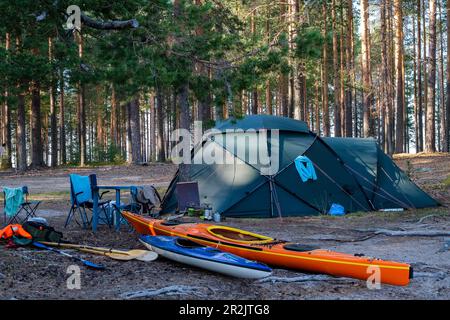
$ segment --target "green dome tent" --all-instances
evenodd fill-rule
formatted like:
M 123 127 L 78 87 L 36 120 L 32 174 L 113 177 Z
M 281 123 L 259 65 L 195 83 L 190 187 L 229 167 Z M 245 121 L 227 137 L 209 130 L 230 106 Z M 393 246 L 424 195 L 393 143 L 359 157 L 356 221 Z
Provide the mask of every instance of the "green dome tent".
M 322 138 L 308 130 L 306 123 L 288 118 L 265 115 L 253 115 L 237 120 L 232 119 L 219 123 L 214 132 L 191 152 L 192 164 L 182 164 L 165 194 L 162 205 L 162 213 L 172 213 L 177 210 L 176 183 L 187 181 L 198 181 L 200 202 L 211 205 L 214 212 L 219 211 L 223 216 L 236 217 L 266 217 L 315 215 L 328 212 L 334 203 L 344 207 L 345 212 L 372 211 L 383 209 L 400 208 L 408 209 L 439 206 L 439 204 L 411 181 L 378 146 L 375 139 L 336 138 Z M 270 174 L 264 173 L 264 165 L 256 162 L 249 161 L 253 155 L 258 154 L 257 145 L 258 138 L 266 145 L 272 163 L 276 160 L 278 164 L 278 171 Z M 294 160 L 300 156 L 310 160 L 314 167 L 316 179 L 302 180 Z M 223 154 L 224 163 L 203 163 L 196 161 L 207 146 L 208 154 Z M 235 143 L 228 143 L 231 139 Z

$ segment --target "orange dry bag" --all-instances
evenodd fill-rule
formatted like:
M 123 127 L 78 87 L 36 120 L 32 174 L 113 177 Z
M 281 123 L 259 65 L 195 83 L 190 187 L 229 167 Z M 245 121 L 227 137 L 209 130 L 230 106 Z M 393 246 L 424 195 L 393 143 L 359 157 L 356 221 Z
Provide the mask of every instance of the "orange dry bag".
M 8 239 L 13 237 L 14 235 L 29 239 L 32 239 L 32 237 L 28 232 L 24 230 L 20 224 L 11 224 L 0 230 L 0 239 Z

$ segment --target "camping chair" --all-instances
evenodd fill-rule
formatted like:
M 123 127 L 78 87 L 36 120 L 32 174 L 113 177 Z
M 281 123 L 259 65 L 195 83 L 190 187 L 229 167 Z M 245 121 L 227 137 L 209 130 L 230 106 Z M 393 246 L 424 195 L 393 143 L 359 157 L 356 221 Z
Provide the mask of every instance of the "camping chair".
M 146 214 L 151 215 L 154 209 L 160 208 L 161 204 L 161 198 L 157 190 L 152 184 L 148 186 L 140 186 L 135 188 L 130 191 L 132 191 L 131 195 L 134 204 L 135 202 L 139 207 L 139 214 Z
M 3 202 L 4 208 L 4 221 L 5 225 L 11 224 L 15 222 L 20 224 L 28 220 L 28 218 L 36 216 L 36 211 L 41 201 L 29 201 L 28 199 L 29 191 L 27 186 L 22 186 L 21 190 L 24 197 L 24 201 L 19 205 L 17 212 L 8 219 L 7 212 L 6 214 L 7 199 L 5 190 L 3 190 L 3 194 L 4 198 Z M 24 216 L 21 220 L 20 218 L 21 213 Z M 11 201 L 13 200 L 8 200 Z
M 67 227 L 73 218 L 75 218 L 75 222 L 80 225 L 75 216 L 78 212 L 82 222 L 83 228 L 87 228 L 92 222 L 92 214 L 90 220 L 87 214 L 87 210 L 93 211 L 93 199 L 92 195 L 94 191 L 93 185 L 96 185 L 96 175 L 84 176 L 74 174 L 70 174 L 71 206 L 68 217 L 67 218 L 64 227 Z M 105 201 L 101 201 L 104 194 L 110 191 L 105 191 L 100 194 L 98 203 L 99 211 L 99 220 L 105 223 L 110 227 L 112 226 L 113 222 L 108 209 L 109 200 Z M 103 213 L 103 216 L 100 214 Z

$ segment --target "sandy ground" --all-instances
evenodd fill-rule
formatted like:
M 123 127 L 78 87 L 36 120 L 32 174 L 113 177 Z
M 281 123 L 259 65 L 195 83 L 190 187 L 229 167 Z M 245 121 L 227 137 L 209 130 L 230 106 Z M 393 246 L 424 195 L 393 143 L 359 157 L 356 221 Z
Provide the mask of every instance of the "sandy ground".
M 174 285 L 186 286 L 192 290 L 182 294 L 157 296 L 152 299 L 450 299 L 450 250 L 443 245 L 450 239 L 442 237 L 389 237 L 380 235 L 364 241 L 350 242 L 367 234 L 359 229 L 381 228 L 395 230 L 450 230 L 450 213 L 448 207 L 413 211 L 401 213 L 381 213 L 353 214 L 338 218 L 322 216 L 314 217 L 275 219 L 228 219 L 222 223 L 278 238 L 300 242 L 349 253 L 363 253 L 370 256 L 412 263 L 416 276 L 406 288 L 384 285 L 378 290 L 368 290 L 364 281 L 340 278 L 328 278 L 322 281 L 294 282 L 263 282 L 235 279 L 178 264 L 161 258 L 153 262 L 130 261 L 122 262 L 99 256 L 70 251 L 80 257 L 105 265 L 108 269 L 101 271 L 92 270 L 81 266 L 81 289 L 67 289 L 68 267 L 77 263 L 67 258 L 51 252 L 34 250 L 30 248 L 7 249 L 0 245 L 0 299 L 122 299 L 126 293 L 143 290 L 155 290 Z M 0 185 L 28 185 L 34 198 L 44 200 L 38 214 L 46 217 L 53 227 L 64 232 L 64 237 L 72 242 L 92 245 L 113 246 L 117 248 L 142 248 L 134 232 L 123 227 L 119 233 L 102 226 L 97 234 L 81 229 L 75 224 L 66 229 L 62 227 L 69 207 L 68 194 L 69 187 L 67 175 L 71 172 L 96 173 L 101 184 L 154 184 L 162 189 L 167 186 L 176 169 L 173 165 L 156 164 L 145 167 L 108 167 L 81 169 L 56 169 L 17 175 L 12 172 L 0 172 Z M 395 161 L 424 189 L 444 204 L 450 205 L 450 187 L 443 182 L 450 174 L 450 156 L 428 155 L 412 157 L 401 156 Z M 290 278 L 306 275 L 296 271 L 274 269 L 274 276 Z

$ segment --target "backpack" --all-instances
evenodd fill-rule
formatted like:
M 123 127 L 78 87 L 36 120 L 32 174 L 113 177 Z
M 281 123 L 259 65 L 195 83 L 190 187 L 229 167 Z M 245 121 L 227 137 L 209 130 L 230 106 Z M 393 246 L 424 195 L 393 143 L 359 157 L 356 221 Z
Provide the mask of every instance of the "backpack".
M 37 241 L 38 242 L 42 241 L 49 242 L 54 242 L 59 243 L 64 242 L 62 233 L 57 231 L 52 227 L 39 222 L 31 221 L 26 221 L 22 226 L 32 237 L 33 241 Z

